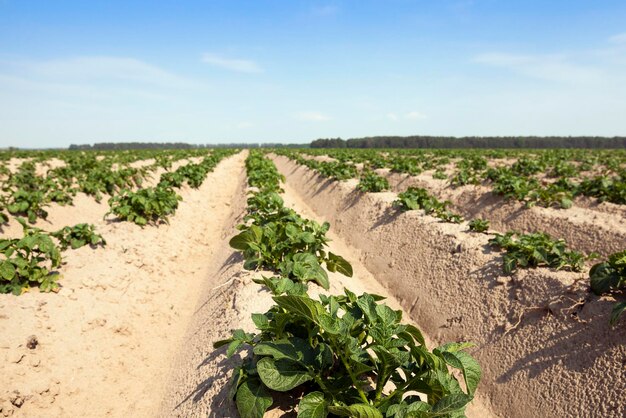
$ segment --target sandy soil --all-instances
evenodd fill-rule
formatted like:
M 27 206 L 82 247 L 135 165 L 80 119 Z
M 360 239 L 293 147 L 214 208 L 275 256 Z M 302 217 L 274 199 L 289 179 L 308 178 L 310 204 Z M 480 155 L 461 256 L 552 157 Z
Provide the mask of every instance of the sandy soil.
M 626 414 L 626 402 L 621 394 L 626 376 L 623 360 L 626 356 L 626 328 L 619 326 L 611 330 L 608 320 L 613 302 L 612 298 L 598 298 L 589 293 L 585 273 L 554 272 L 547 269 L 522 270 L 509 277 L 501 275 L 501 257 L 488 249 L 486 235 L 466 232 L 466 225 L 444 224 L 418 211 L 399 213 L 389 207 L 395 197 L 394 193 L 363 194 L 355 191 L 356 181 L 331 182 L 283 157 L 274 159 L 291 186 L 321 216 L 332 224 L 335 233 L 351 245 L 360 249 L 362 263 L 402 305 L 411 316 L 436 342 L 470 340 L 477 344 L 476 356 L 484 369 L 484 377 L 479 390 L 497 414 L 508 417 L 540 416 L 545 417 L 588 416 L 621 417 Z
M 585 207 L 574 206 L 566 210 L 538 207 L 526 208 L 524 204 L 513 200 L 506 200 L 492 193 L 490 187 L 469 185 L 451 189 L 445 180 L 437 180 L 424 173 L 417 176 L 396 173 L 392 173 L 387 169 L 379 169 L 378 173 L 386 177 L 389 181 L 392 191 L 401 192 L 412 186 L 425 188 L 441 200 L 449 200 L 452 204 L 451 209 L 469 219 L 480 217 L 490 221 L 492 230 L 503 232 L 514 230 L 525 232 L 545 232 L 556 238 L 564 238 L 572 248 L 589 254 L 595 252 L 605 256 L 623 250 L 626 246 L 626 217 L 619 211 L 597 211 L 596 207 L 608 207 L 606 203 Z
M 250 315 L 256 312 L 265 312 L 272 304 L 270 293 L 251 281 L 255 274 L 243 270 L 242 259 L 229 248 L 224 248 L 218 260 L 213 263 L 216 280 L 209 284 L 197 308 L 186 337 L 167 392 L 171 397 L 165 399 L 159 417 L 237 417 L 236 409 L 228 397 L 229 381 L 232 368 L 237 365 L 240 357 L 226 359 L 223 349 L 214 352 L 211 347 L 214 341 L 229 337 L 233 328 L 242 328 L 250 333 L 255 330 Z M 330 250 L 344 256 L 354 267 L 354 277 L 350 278 L 330 272 L 331 293 L 342 293 L 345 286 L 358 293 L 364 292 L 386 294 L 386 290 L 361 263 L 359 251 L 345 244 L 341 238 L 331 231 L 327 234 L 331 240 Z M 290 185 L 286 184 L 283 196 L 286 206 L 291 207 L 305 217 L 322 221 L 304 202 Z M 490 410 L 486 399 L 479 396 L 468 410 L 468 417 L 486 417 L 495 416 Z M 269 411 L 265 417 L 295 417 L 293 406 L 298 402 L 286 400 L 281 406 Z M 395 309 L 403 309 L 398 301 L 391 296 L 386 302 Z M 235 226 L 239 219 L 234 219 L 227 239 L 236 233 Z M 311 294 L 320 290 L 311 285 Z M 410 316 L 405 311 L 405 318 Z
M 200 291 L 210 279 L 211 266 L 207 262 L 222 245 L 222 228 L 232 214 L 232 200 L 243 180 L 243 154 L 221 161 L 199 190 L 184 189 L 180 192 L 184 199 L 169 225 L 141 228 L 133 224 L 103 221 L 102 214 L 108 209 L 105 201 L 99 204 L 91 199 L 79 200 L 75 206 L 52 208 L 49 221 L 39 224 L 49 230 L 80 222 L 93 222 L 109 243 L 105 249 L 83 248 L 66 253 L 60 281 L 62 288 L 58 294 L 45 294 L 33 291 L 21 296 L 0 295 L 0 328 L 4 331 L 0 347 L 0 412 L 5 416 L 32 417 L 154 417 L 164 396 L 166 378 L 196 303 Z M 27 348 L 27 341 L 32 334 L 38 342 L 34 349 Z
M 270 296 L 242 268 L 242 259 L 227 246 L 245 209 L 245 152 L 223 160 L 197 191 L 185 187 L 179 192 L 184 199 L 170 224 L 144 228 L 102 219 L 108 208 L 106 198 L 100 203 L 79 193 L 73 206 L 51 205 L 49 219 L 36 224 L 48 231 L 80 222 L 93 223 L 109 242 L 105 249 L 84 248 L 66 252 L 59 294 L 42 294 L 34 291 L 21 296 L 0 295 L 0 360 L 0 415 L 23 417 L 155 417 L 237 417 L 234 405 L 227 397 L 229 375 L 236 361 L 211 348 L 214 341 L 227 337 L 233 328 L 254 329 L 249 314 L 264 311 L 271 305 Z M 626 379 L 626 328 L 609 329 L 607 321 L 613 300 L 588 294 L 585 275 L 542 269 L 523 271 L 509 277 L 500 275 L 499 254 L 489 251 L 484 234 L 466 233 L 466 225 L 445 224 L 416 210 L 399 215 L 390 209 L 394 193 L 362 194 L 355 191 L 356 180 L 332 183 L 280 156 L 276 164 L 286 177 L 284 202 L 306 217 L 331 223 L 331 249 L 350 260 L 356 273 L 353 279 L 331 274 L 332 293 L 340 292 L 345 285 L 356 291 L 391 295 L 387 303 L 405 311 L 405 320 L 413 321 L 428 335 L 431 347 L 441 342 L 471 340 L 478 345 L 473 351 L 485 373 L 469 417 L 584 416 L 620 417 L 626 415 L 623 383 Z M 295 417 L 289 401 L 266 417 Z M 19 235 L 22 227 L 12 221 L 2 235 Z M 33 334 L 38 342 L 35 348 L 26 347 Z

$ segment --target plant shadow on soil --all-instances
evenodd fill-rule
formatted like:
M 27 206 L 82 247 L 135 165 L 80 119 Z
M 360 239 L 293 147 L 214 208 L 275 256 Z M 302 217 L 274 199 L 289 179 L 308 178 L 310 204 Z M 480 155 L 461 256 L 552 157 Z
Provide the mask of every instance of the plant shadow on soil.
M 328 188 L 335 185 L 336 181 L 319 175 L 315 175 L 317 176 L 311 177 L 308 181 L 308 183 L 311 183 L 311 187 L 315 189 L 313 196 L 316 196 L 323 192 Z
M 215 350 L 198 365 L 196 369 L 200 369 L 214 363 L 217 370 L 214 374 L 197 385 L 195 389 L 180 402 L 174 409 L 177 409 L 186 402 L 191 401 L 194 403 L 200 402 L 207 392 L 215 385 L 220 385 L 219 391 L 213 394 L 210 408 L 212 412 L 209 416 L 216 418 L 229 418 L 238 416 L 235 403 L 230 397 L 230 378 L 233 370 L 242 363 L 239 356 L 235 356 L 228 358 L 224 356 L 225 348 Z M 292 395 L 287 393 L 279 393 L 273 392 L 274 402 L 268 411 L 272 418 L 296 418 L 297 414 L 295 408 L 302 394 L 296 394 Z M 229 380 L 227 384 L 221 383 L 225 380 Z
M 352 189 L 346 197 L 342 210 L 348 210 L 352 208 L 362 200 L 365 195 L 366 194 L 357 189 Z
M 196 367 L 199 369 L 212 363 L 215 363 L 218 371 L 197 385 L 195 389 L 180 402 L 176 405 L 175 410 L 190 400 L 194 403 L 201 401 L 205 394 L 216 384 L 221 385 L 219 392 L 213 395 L 210 407 L 212 412 L 211 417 L 231 417 L 236 416 L 236 409 L 230 400 L 229 395 L 229 384 L 223 385 L 220 381 L 227 379 L 229 372 L 239 365 L 240 361 L 238 357 L 223 358 L 217 362 L 219 357 L 224 355 L 223 350 L 215 350 Z M 215 411 L 220 411 L 218 415 Z
M 508 317 L 507 324 L 493 323 L 491 332 L 485 343 L 505 347 L 520 347 L 524 353 L 505 368 L 497 380 L 500 384 L 508 382 L 522 372 L 529 378 L 535 378 L 550 371 L 553 367 L 562 367 L 573 372 L 581 373 L 592 367 L 597 367 L 598 360 L 610 352 L 617 352 L 626 341 L 626 327 L 618 325 L 612 329 L 608 323 L 614 301 L 599 298 L 589 293 L 587 287 L 567 288 L 558 280 L 540 275 L 523 277 L 507 276 L 502 271 L 501 258 L 496 258 L 471 274 L 486 281 L 489 291 L 504 285 L 510 302 L 515 303 L 502 310 L 500 318 Z M 536 339 L 539 334 L 549 337 L 540 341 Z M 541 289 L 532 290 L 537 284 L 541 284 Z M 502 282 L 501 278 L 509 278 L 509 282 Z
M 584 304 L 573 311 L 567 300 L 562 299 L 554 306 L 548 305 L 523 311 L 519 318 L 519 322 L 507 337 L 520 341 L 532 337 L 533 328 L 543 328 L 551 331 L 548 338 L 529 346 L 534 348 L 516 360 L 509 369 L 496 380 L 501 383 L 508 382 L 518 373 L 527 373 L 528 378 L 535 378 L 555 367 L 563 367 L 573 372 L 583 373 L 588 369 L 596 367 L 599 359 L 611 351 L 617 352 L 626 340 L 626 330 L 622 327 L 611 328 L 608 323 L 613 301 L 599 299 L 592 295 L 583 293 Z M 507 336 L 500 335 L 501 342 L 506 344 Z
M 395 222 L 398 217 L 404 212 L 392 206 L 388 206 L 384 211 L 378 218 L 369 230 L 372 231 L 378 228 Z
M 605 338 L 600 339 L 598 335 L 590 334 L 589 330 L 606 327 L 608 320 L 608 315 L 596 315 L 585 325 L 573 322 L 560 331 L 556 333 L 538 349 L 524 356 L 515 362 L 512 367 L 496 380 L 501 383 L 510 381 L 516 374 L 526 371 L 529 378 L 534 378 L 556 365 L 562 365 L 569 370 L 576 372 L 582 372 L 594 366 L 597 359 L 613 348 L 619 348 L 623 343 L 623 339 L 610 340 Z M 534 322 L 550 319 L 546 317 L 546 312 L 534 312 L 524 316 L 524 326 L 529 326 L 528 322 Z M 608 341 L 607 345 L 597 344 L 601 340 Z M 610 312 L 610 303 L 605 306 L 606 312 Z M 604 322 L 604 324 L 593 325 L 597 321 Z
M 241 263 L 245 260 L 242 253 L 238 251 L 233 251 L 230 256 L 226 259 L 220 268 L 219 271 L 220 272 L 233 265 Z

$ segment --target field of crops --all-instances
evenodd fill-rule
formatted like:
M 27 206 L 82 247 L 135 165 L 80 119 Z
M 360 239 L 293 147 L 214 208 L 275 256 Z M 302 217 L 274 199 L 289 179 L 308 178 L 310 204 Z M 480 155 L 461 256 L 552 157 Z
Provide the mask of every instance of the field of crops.
M 626 299 L 626 151 L 554 150 L 372 150 L 338 149 L 99 151 L 0 152 L 0 327 L 1 331 L 0 410 L 1 416 L 266 417 L 513 417 L 626 416 Z

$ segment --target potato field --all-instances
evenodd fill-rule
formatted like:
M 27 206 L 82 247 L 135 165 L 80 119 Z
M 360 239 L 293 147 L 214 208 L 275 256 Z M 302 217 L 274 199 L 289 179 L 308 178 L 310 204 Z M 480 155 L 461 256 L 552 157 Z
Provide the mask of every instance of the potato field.
M 626 409 L 626 150 L 533 150 L 299 149 L 279 148 L 110 151 L 0 151 L 0 417 L 355 417 L 359 418 L 502 417 L 625 417 Z

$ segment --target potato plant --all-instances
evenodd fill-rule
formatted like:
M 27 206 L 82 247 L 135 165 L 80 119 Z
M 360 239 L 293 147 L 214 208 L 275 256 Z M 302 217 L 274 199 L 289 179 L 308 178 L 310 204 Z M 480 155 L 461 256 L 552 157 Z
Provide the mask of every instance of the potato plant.
M 386 178 L 378 175 L 372 171 L 368 170 L 361 174 L 360 180 L 357 186 L 357 189 L 363 192 L 381 192 L 389 189 L 390 187 L 388 182 Z
M 230 240 L 231 247 L 241 251 L 245 259 L 244 268 L 252 270 L 262 268 L 276 271 L 293 280 L 302 282 L 313 281 L 327 289 L 329 285 L 326 271 L 322 267 L 323 263 L 331 271 L 336 271 L 349 276 L 353 275 L 351 265 L 343 257 L 324 250 L 328 240 L 325 235 L 330 226 L 327 222 L 321 225 L 312 220 L 304 219 L 291 209 L 284 207 L 283 200 L 277 192 L 281 190 L 280 183 L 283 178 L 278 172 L 274 164 L 259 153 L 251 153 L 246 162 L 246 166 L 249 173 L 249 184 L 258 189 L 248 200 L 248 213 L 244 218 L 244 223 L 237 228 L 242 231 Z
M 142 227 L 150 223 L 168 222 L 168 217 L 174 214 L 178 206 L 178 202 L 183 199 L 172 189 L 167 187 L 144 188 L 134 192 L 127 189 L 123 190 L 118 194 L 109 199 L 110 210 L 105 216 L 112 213 L 117 216 L 120 220 L 133 222 Z
M 303 218 L 284 206 L 279 194 L 281 178 L 272 163 L 253 151 L 246 162 L 250 184 L 260 189 L 248 199 L 248 214 L 239 234 L 231 240 L 231 246 L 243 250 L 246 268 L 263 267 L 279 273 L 277 277 L 262 277 L 253 281 L 268 287 L 275 303 L 266 313 L 251 315 L 258 333 L 247 333 L 240 329 L 234 331 L 232 337 L 213 344 L 217 348 L 225 346 L 228 357 L 240 352 L 245 354 L 242 364 L 233 371 L 230 393 L 242 418 L 262 418 L 280 392 L 289 392 L 300 401 L 297 408 L 299 418 L 320 418 L 335 416 L 366 418 L 445 417 L 454 418 L 463 416 L 465 407 L 472 399 L 481 375 L 481 369 L 477 362 L 463 350 L 472 345 L 464 343 L 445 344 L 431 351 L 427 349 L 421 332 L 414 326 L 402 323 L 402 314 L 381 303 L 382 297 L 368 294 L 359 296 L 347 289 L 340 295 L 321 295 L 317 301 L 308 295 L 308 282 L 312 281 L 325 288 L 329 287 L 328 278 L 320 263 L 324 260 L 328 269 L 352 275 L 352 267 L 342 258 L 325 251 L 327 223 L 321 225 Z M 450 368 L 457 368 L 464 381 L 464 390 Z
M 237 329 L 231 338 L 216 342 L 213 347 L 228 346 L 227 354 L 232 355 L 244 347 L 249 354 L 233 372 L 231 394 L 242 418 L 262 418 L 265 412 L 274 402 L 274 393 L 296 391 L 303 394 L 298 406 L 298 417 L 321 417 L 334 416 L 357 417 L 459 417 L 464 415 L 465 406 L 471 401 L 481 376 L 481 369 L 477 362 L 463 350 L 472 346 L 466 343 L 445 344 L 429 352 L 419 329 L 401 322 L 402 314 L 379 302 L 382 298 L 375 295 L 365 294 L 358 296 L 346 289 L 344 295 L 332 296 L 321 296 L 319 301 L 312 299 L 305 293 L 275 293 L 273 306 L 264 314 L 253 314 L 253 320 L 258 330 L 258 334 L 249 334 Z M 458 381 L 448 368 L 457 368 L 463 377 L 466 390 L 462 389 Z
M 487 220 L 479 218 L 477 218 L 469 221 L 468 226 L 470 231 L 475 232 L 481 233 L 485 233 L 489 230 L 490 224 L 491 223 Z
M 573 271 L 581 271 L 587 258 L 582 253 L 571 250 L 566 246 L 566 242 L 562 239 L 554 240 L 548 234 L 542 233 L 521 234 L 511 230 L 504 235 L 498 234 L 493 238 L 489 240 L 489 244 L 504 251 L 503 258 L 503 269 L 504 273 L 509 274 L 513 273 L 517 268 L 535 267 L 544 266 L 553 268 L 557 270 L 562 269 L 567 269 Z
M 409 187 L 406 191 L 398 194 L 398 199 L 392 204 L 397 208 L 404 211 L 421 209 L 427 214 L 439 218 L 445 222 L 458 223 L 462 222 L 463 218 L 459 215 L 455 214 L 448 210 L 450 202 L 446 201 L 442 202 L 432 195 L 425 188 Z
M 0 260 L 0 293 L 11 293 L 18 295 L 35 284 L 41 291 L 46 292 L 58 289 L 56 281 L 58 276 L 49 270 L 59 267 L 61 263 L 61 255 L 59 250 L 52 240 L 49 235 L 39 229 L 29 227 L 23 219 L 18 218 L 23 227 L 23 237 L 12 239 L 0 239 L 0 252 L 2 256 Z
M 74 226 L 67 226 L 57 231 L 51 233 L 50 235 L 58 240 L 62 251 L 66 250 L 69 248 L 76 249 L 86 245 L 94 247 L 99 245 L 103 247 L 107 244 L 102 235 L 96 233 L 94 225 L 90 225 L 85 223 L 81 223 Z
M 592 291 L 598 295 L 622 291 L 626 289 L 626 250 L 610 255 L 606 261 L 595 264 L 589 271 L 590 282 Z M 613 308 L 610 321 L 611 325 L 615 325 L 621 315 L 626 309 L 626 301 L 616 302 Z

